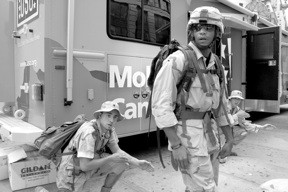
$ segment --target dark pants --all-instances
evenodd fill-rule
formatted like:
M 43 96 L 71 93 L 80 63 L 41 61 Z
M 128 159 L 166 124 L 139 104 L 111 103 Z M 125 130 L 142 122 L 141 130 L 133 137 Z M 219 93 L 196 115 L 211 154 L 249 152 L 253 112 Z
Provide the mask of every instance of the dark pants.
M 224 158 L 230 155 L 232 151 L 233 145 L 233 129 L 229 126 L 222 126 L 221 129 L 225 137 L 226 142 L 225 143 L 219 155 L 221 157 L 219 158 Z

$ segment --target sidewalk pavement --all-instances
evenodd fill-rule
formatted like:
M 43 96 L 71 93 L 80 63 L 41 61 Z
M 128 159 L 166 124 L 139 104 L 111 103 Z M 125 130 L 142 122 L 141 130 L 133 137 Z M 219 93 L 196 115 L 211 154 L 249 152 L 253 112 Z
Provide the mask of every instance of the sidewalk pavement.
M 288 134 L 287 117 L 288 113 L 284 114 L 277 114 L 257 121 L 256 123 L 261 124 L 269 123 L 275 125 L 278 129 L 270 130 L 264 130 L 260 131 L 256 134 L 251 134 L 241 143 L 234 147 L 234 151 L 239 155 L 234 157 L 229 157 L 227 162 L 220 165 L 219 188 L 219 192 L 261 192 L 260 185 L 265 182 L 273 179 L 282 178 L 288 178 Z M 149 152 L 141 152 L 135 155 L 137 158 L 146 159 L 152 162 L 155 167 L 155 172 L 150 173 L 137 169 L 130 170 L 124 173 L 122 178 L 113 189 L 112 192 L 184 192 L 185 188 L 182 182 L 181 176 L 179 172 L 175 172 L 170 164 L 170 156 L 165 146 L 163 149 L 163 157 L 166 167 L 164 170 L 159 160 L 157 149 L 150 150 Z M 92 180 L 88 182 L 85 191 L 100 191 L 101 182 Z M 0 191 L 10 192 L 9 179 L 0 182 Z M 57 191 L 55 183 L 51 184 L 42 186 L 51 192 L 55 192 Z M 33 192 L 35 188 L 28 188 L 30 189 L 19 190 L 19 192 Z

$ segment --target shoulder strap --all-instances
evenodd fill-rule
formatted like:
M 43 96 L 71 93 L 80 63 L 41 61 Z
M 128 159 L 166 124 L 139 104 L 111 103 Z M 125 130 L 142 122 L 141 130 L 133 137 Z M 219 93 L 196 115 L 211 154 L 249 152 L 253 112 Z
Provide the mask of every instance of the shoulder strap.
M 206 84 L 203 73 L 198 64 L 198 60 L 197 62 L 195 51 L 188 45 L 186 49 L 185 50 L 187 53 L 189 57 L 188 58 L 188 62 L 189 60 L 193 62 L 191 62 L 187 63 L 189 64 L 189 67 L 194 68 L 196 69 L 201 85 L 204 93 L 207 93 L 207 89 L 208 91 Z
M 225 79 L 225 75 L 223 67 L 219 58 L 216 54 L 214 54 L 216 66 L 217 66 L 217 71 L 219 71 L 219 75 L 218 73 L 219 78 L 222 78 L 220 79 L 221 85 L 223 82 L 223 86 L 225 93 L 226 97 L 228 98 L 228 93 L 227 89 L 225 85 L 226 83 Z
M 208 92 L 207 91 L 206 83 L 204 77 L 203 73 L 199 66 L 196 57 L 195 52 L 188 44 L 187 48 L 189 49 L 184 49 L 182 48 L 180 49 L 184 54 L 188 61 L 188 62 L 188 66 L 187 64 L 186 67 L 193 68 L 193 66 L 196 70 L 202 87 L 204 93 Z M 217 55 L 214 54 L 215 60 L 217 61 L 215 61 L 218 71 L 219 69 L 222 77 L 218 77 L 223 79 L 221 84 L 220 87 L 220 99 L 218 108 L 215 110 L 213 110 L 215 115 L 219 113 L 221 107 L 223 107 L 224 113 L 228 123 L 231 127 L 232 125 L 228 116 L 228 114 L 226 110 L 225 109 L 223 101 L 223 97 L 224 91 L 228 99 L 228 93 L 225 84 L 226 84 L 225 80 L 225 76 L 223 68 L 221 65 L 221 63 Z M 185 77 L 187 73 L 184 73 L 184 75 L 183 79 L 185 80 Z M 183 88 L 183 84 L 186 82 L 182 82 L 182 86 Z M 189 62 L 189 61 L 193 61 L 191 62 Z M 187 70 L 187 69 L 188 68 L 184 69 Z

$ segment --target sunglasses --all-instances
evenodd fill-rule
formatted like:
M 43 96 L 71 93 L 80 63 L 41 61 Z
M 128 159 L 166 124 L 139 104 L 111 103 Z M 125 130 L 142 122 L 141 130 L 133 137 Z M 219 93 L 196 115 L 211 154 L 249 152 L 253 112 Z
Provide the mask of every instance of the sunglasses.
M 210 32 L 215 30 L 215 26 L 210 24 L 197 24 L 193 26 L 193 29 L 197 31 L 197 32 L 203 29 Z

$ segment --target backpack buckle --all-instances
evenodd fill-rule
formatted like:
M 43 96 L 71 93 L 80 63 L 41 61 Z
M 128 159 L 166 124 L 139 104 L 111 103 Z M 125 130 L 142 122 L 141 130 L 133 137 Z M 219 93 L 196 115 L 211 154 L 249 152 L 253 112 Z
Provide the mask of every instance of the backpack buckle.
M 211 91 L 210 91 L 206 93 L 206 97 L 212 97 L 213 96 L 213 92 Z

